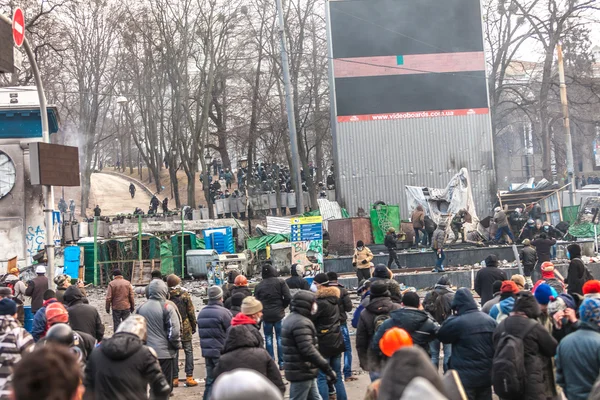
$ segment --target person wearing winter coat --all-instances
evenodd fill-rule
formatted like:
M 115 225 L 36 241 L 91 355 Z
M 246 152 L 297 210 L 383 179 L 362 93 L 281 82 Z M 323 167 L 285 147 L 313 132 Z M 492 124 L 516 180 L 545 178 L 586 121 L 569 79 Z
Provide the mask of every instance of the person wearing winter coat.
M 241 306 L 243 301 L 247 296 L 246 296 L 242 293 L 239 292 L 235 294 L 229 299 L 230 301 L 230 309 L 229 309 L 233 317 L 234 317 L 239 313 L 241 312 Z
M 242 311 L 235 316 L 231 322 L 231 326 L 227 332 L 225 343 L 219 362 L 214 371 L 214 379 L 216 380 L 221 374 L 241 368 L 255 370 L 267 378 L 278 387 L 282 394 L 285 393 L 285 387 L 280 373 L 278 367 L 263 346 L 263 339 L 257 324 L 261 321 L 263 305 L 257 300 L 251 296 L 244 299 L 241 307 Z
M 254 370 L 241 368 L 228 372 L 222 374 L 215 382 L 212 400 L 226 400 L 249 399 L 272 400 L 282 400 L 283 397 L 279 389 L 274 384 L 261 374 Z
M 50 304 L 57 302 L 56 296 L 54 290 L 48 289 L 44 294 L 44 301 L 42 306 L 35 314 L 33 319 L 32 326 L 31 334 L 35 342 L 38 342 L 45 334 L 47 327 L 47 322 L 45 313 L 46 307 Z
M 556 356 L 556 372 L 557 382 L 564 390 L 566 397 L 570 400 L 587 400 L 597 378 L 600 374 L 600 299 L 590 298 L 584 300 L 579 309 L 581 322 L 578 330 L 566 336 L 559 344 Z
M 12 286 L 12 294 L 14 299 L 18 300 L 17 304 L 24 302 L 25 298 L 25 293 L 27 288 L 24 282 L 20 280 L 19 276 L 20 272 L 16 265 L 17 257 L 14 257 L 8 261 L 8 265 L 7 267 L 8 273 L 4 279 L 5 282 Z M 12 262 L 14 265 L 10 266 Z
M 15 301 L 7 298 L 0 299 L 0 394 L 0 398 L 5 399 L 11 398 L 10 384 L 13 378 L 12 373 L 14 366 L 18 364 L 24 354 L 33 350 L 34 346 L 34 341 L 31 335 L 25 329 L 21 327 L 17 319 L 17 305 Z
M 523 247 L 519 253 L 519 257 L 521 262 L 523 266 L 525 278 L 529 289 L 533 286 L 531 275 L 534 269 L 537 262 L 537 254 L 536 249 L 531 246 L 530 238 L 523 240 Z
M 444 321 L 452 315 L 452 311 L 451 306 L 455 293 L 452 289 L 447 275 L 443 275 L 437 282 L 432 291 L 427 293 L 423 301 L 423 306 L 425 310 L 433 316 L 437 323 L 441 325 Z M 451 354 L 451 344 L 442 344 L 438 338 L 430 342 L 430 349 L 431 359 L 434 365 L 439 367 L 440 348 L 443 347 L 443 370 L 445 373 L 448 369 L 448 365 Z
M 327 286 L 332 287 L 337 287 L 340 291 L 339 311 L 340 313 L 340 327 L 342 334 L 345 348 L 344 355 L 343 371 L 344 373 L 344 381 L 353 381 L 359 379 L 352 376 L 352 346 L 350 337 L 350 333 L 348 329 L 347 322 L 348 317 L 347 313 L 351 312 L 353 307 L 349 292 L 343 285 L 338 282 L 338 277 L 337 273 L 331 271 L 327 273 L 328 282 Z
M 227 282 L 222 285 L 223 295 L 223 302 L 226 302 L 231 295 L 232 295 L 231 291 L 235 286 L 235 279 L 239 276 L 239 272 L 236 270 L 232 270 L 227 273 Z
M 92 335 L 97 341 L 102 341 L 105 332 L 105 328 L 97 308 L 88 304 L 83 303 L 84 296 L 76 286 L 72 285 L 66 289 L 64 296 L 64 304 L 66 305 L 69 316 L 69 321 L 72 329 Z
M 71 286 L 70 277 L 67 275 L 61 274 L 63 275 L 59 275 L 54 278 L 54 282 L 56 286 L 56 297 L 58 301 L 64 304 L 64 294 L 68 287 Z
M 449 364 L 449 368 L 456 370 L 459 375 L 469 399 L 488 400 L 492 398 L 491 380 L 494 351 L 492 337 L 497 325 L 491 317 L 480 311 L 469 289 L 465 288 L 459 288 L 456 293 L 451 306 L 454 314 L 443 323 L 437 334 L 440 341 L 452 345 L 452 353 Z
M 146 341 L 147 345 L 153 349 L 159 361 L 160 367 L 172 390 L 175 366 L 174 366 L 176 354 L 181 347 L 181 323 L 177 308 L 173 303 L 167 302 L 168 288 L 163 280 L 153 279 L 148 286 L 148 300 L 137 309 L 137 313 L 145 318 L 147 323 L 147 337 Z
M 134 292 L 131 283 L 123 277 L 120 270 L 114 270 L 112 274 L 113 275 L 113 279 L 108 285 L 105 302 L 106 312 L 110 313 L 112 307 L 113 329 L 116 332 L 120 323 L 129 317 L 130 314 L 134 312 L 135 306 Z
M 43 295 L 45 291 L 49 289 L 48 278 L 45 276 L 46 272 L 46 267 L 42 265 L 38 265 L 35 270 L 37 277 L 32 280 L 28 282 L 26 291 L 25 295 L 31 297 L 31 311 L 34 315 L 42 306 L 43 302 Z
M 410 335 L 414 343 L 422 348 L 429 354 L 429 343 L 436 338 L 439 325 L 432 316 L 421 308 L 419 295 L 414 292 L 407 292 L 402 299 L 403 308 L 391 312 L 389 317 L 377 330 L 371 344 L 372 348 L 379 352 L 379 342 L 385 332 L 392 327 L 397 327 L 406 330 Z
M 422 232 L 424 227 L 424 221 L 425 213 L 423 207 L 419 204 L 412 213 L 411 218 L 412 223 L 415 236 L 415 247 L 418 247 L 420 239 L 420 232 Z
M 547 311 L 552 319 L 552 336 L 560 343 L 568 335 L 578 330 L 581 325 L 581 321 L 577 318 L 577 308 L 575 300 L 572 296 L 566 293 L 561 293 L 548 304 Z
M 498 323 L 505 319 L 509 315 L 513 308 L 515 300 L 515 296 L 519 291 L 517 285 L 512 281 L 506 281 L 502 282 L 501 291 L 501 300 L 495 305 L 490 309 L 489 316 L 493 319 Z
M 337 376 L 327 360 L 320 353 L 318 347 L 317 332 L 311 318 L 316 312 L 318 308 L 315 295 L 308 291 L 300 291 L 291 299 L 290 313 L 283 323 L 282 328 L 282 346 L 285 363 L 284 368 L 286 380 L 290 382 L 290 400 L 321 400 L 316 379 L 320 369 L 328 378 L 329 382 L 337 382 Z
M 543 283 L 546 283 L 552 287 L 556 290 L 557 294 L 564 293 L 565 287 L 561 276 L 560 278 L 556 276 L 557 272 L 552 262 L 547 261 L 542 263 L 540 267 L 541 271 L 541 279 L 537 281 L 531 290 L 534 294 L 538 286 Z
M 281 343 L 281 333 L 282 321 L 285 315 L 285 309 L 290 304 L 291 296 L 289 289 L 285 281 L 277 277 L 277 271 L 269 264 L 264 264 L 262 268 L 262 281 L 256 286 L 254 296 L 258 300 L 263 304 L 263 328 L 265 337 L 266 349 L 275 361 L 273 338 L 273 332 L 275 332 L 277 349 L 277 360 L 280 369 L 283 368 L 283 359 Z
M 397 268 L 402 268 L 398 259 L 396 251 L 397 247 L 397 243 L 398 239 L 394 227 L 390 227 L 387 231 L 386 235 L 384 239 L 384 245 L 387 249 L 389 254 L 387 268 L 391 268 L 392 263 L 396 264 Z
M 489 313 L 492 307 L 497 304 L 502 300 L 500 291 L 502 286 L 503 281 L 499 280 L 494 281 L 494 282 L 492 286 L 493 298 L 484 303 L 481 309 L 481 311 L 489 315 Z
M 445 244 L 447 238 L 446 227 L 447 229 L 446 222 L 442 220 L 433 234 L 432 238 L 432 242 L 431 246 L 436 254 L 436 264 L 434 272 L 444 272 L 443 263 L 445 259 L 445 254 L 444 250 Z
M 232 316 L 230 312 L 223 305 L 223 290 L 217 286 L 212 286 L 207 290 L 208 298 L 208 304 L 198 314 L 197 319 L 198 329 L 202 354 L 205 360 L 206 368 L 206 381 L 203 399 L 206 400 L 210 399 L 210 392 L 215 379 L 214 372 L 219 362 L 220 356 L 225 344 L 226 337 L 226 333 L 231 324 Z
M 335 388 L 337 399 L 342 400 L 346 400 L 346 394 L 342 376 L 341 355 L 345 349 L 343 337 L 340 326 L 340 310 L 339 305 L 341 293 L 338 287 L 329 287 L 327 274 L 320 273 L 315 276 L 314 281 L 317 286 L 316 299 L 317 297 L 317 313 L 313 316 L 313 320 L 317 333 L 317 337 L 319 345 L 319 351 L 326 359 L 331 367 L 337 375 L 337 379 L 335 383 Z M 326 374 L 319 372 L 317 379 L 317 383 L 320 394 L 322 398 L 329 398 L 329 388 Z
M 191 387 L 197 386 L 198 384 L 193 377 L 194 365 L 194 359 L 192 341 L 193 336 L 196 332 L 197 324 L 194 306 L 189 292 L 181 286 L 181 280 L 176 274 L 171 274 L 167 276 L 167 285 L 169 289 L 169 298 L 177 307 L 181 320 L 181 339 L 182 345 L 185 355 L 185 362 L 186 386 Z M 175 365 L 173 386 L 176 387 L 179 385 L 179 350 L 175 358 Z
M 383 264 L 377 264 L 374 268 L 373 277 L 368 280 L 372 283 L 381 280 L 385 281 L 388 287 L 392 301 L 400 304 L 402 300 L 402 294 L 398 282 L 394 280 L 391 271 Z
M 536 320 L 541 314 L 540 308 L 533 294 L 523 291 L 518 293 L 511 315 L 502 321 L 496 329 L 493 336 L 494 347 L 496 350 L 502 336 L 509 334 L 522 338 L 524 347 L 524 364 L 527 375 L 525 379 L 524 391 L 521 400 L 546 400 L 544 376 L 545 357 L 552 357 L 556 354 L 557 343 L 550 333 Z
M 392 302 L 388 288 L 386 283 L 382 281 L 376 281 L 370 285 L 369 301 L 364 308 L 359 317 L 356 333 L 356 348 L 360 362 L 360 366 L 364 371 L 369 371 L 369 375 L 372 381 L 376 380 L 379 376 L 381 358 L 379 352 L 373 349 L 371 345 L 373 337 L 376 331 L 376 322 L 381 323 L 392 311 L 400 309 L 400 304 Z
M 498 280 L 504 281 L 507 280 L 506 273 L 498 268 L 498 258 L 494 253 L 485 258 L 485 267 L 480 269 L 476 274 L 474 286 L 476 292 L 481 296 L 481 304 L 483 305 L 489 300 L 493 298 L 493 283 Z
M 531 241 L 531 245 L 535 247 L 537 256 L 537 262 L 536 266 L 532 272 L 532 279 L 534 282 L 538 280 L 541 274 L 540 270 L 541 264 L 547 261 L 551 261 L 551 248 L 556 244 L 556 240 L 548 238 L 546 233 L 542 231 L 537 238 Z
M 356 272 L 359 283 L 364 280 L 371 278 L 370 264 L 374 256 L 369 248 L 365 246 L 363 240 L 356 241 L 357 242 L 352 261 L 352 265 L 357 268 Z
M 290 291 L 291 296 L 295 295 L 299 290 L 310 290 L 310 286 L 308 282 L 303 278 L 305 270 L 303 266 L 299 264 L 293 263 L 290 270 L 291 277 L 286 279 L 286 283 Z
M 497 225 L 497 229 L 496 234 L 494 240 L 497 244 L 504 240 L 503 237 L 504 235 L 508 236 L 513 243 L 515 239 L 510 229 L 509 223 L 506 214 L 500 207 L 495 207 L 494 212 L 493 220 Z
M 422 244 L 425 246 L 431 246 L 432 244 L 432 238 L 434 233 L 437 228 L 437 225 L 430 216 L 426 215 L 424 218 L 424 229 L 425 233 L 424 235 Z
M 230 297 L 224 301 L 224 305 L 226 309 L 231 309 L 231 300 L 233 296 L 237 293 L 241 293 L 245 297 L 252 296 L 252 292 L 248 286 L 248 281 L 246 277 L 242 275 L 238 275 L 234 281 L 234 285 L 230 291 Z
M 171 390 L 167 380 L 161 370 L 158 360 L 152 350 L 144 344 L 147 333 L 147 326 L 145 318 L 139 315 L 132 315 L 120 324 L 116 333 L 110 338 L 105 340 L 93 350 L 85 367 L 84 383 L 86 390 L 84 394 L 84 400 L 115 400 L 148 399 L 148 385 L 155 399 L 167 399 Z
M 575 293 L 579 294 L 583 294 L 583 286 L 587 280 L 594 279 L 590 275 L 581 258 L 581 250 L 580 246 L 576 244 L 572 244 L 567 247 L 567 249 L 570 261 L 566 280 L 567 288 L 567 292 L 571 295 Z

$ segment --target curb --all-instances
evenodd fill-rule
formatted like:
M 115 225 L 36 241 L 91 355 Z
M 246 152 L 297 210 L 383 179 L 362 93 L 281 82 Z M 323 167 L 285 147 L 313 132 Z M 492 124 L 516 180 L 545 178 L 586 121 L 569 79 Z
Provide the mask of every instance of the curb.
M 116 176 L 123 179 L 135 184 L 135 185 L 140 187 L 143 190 L 151 197 L 153 196 L 155 192 L 151 191 L 148 187 L 138 180 L 129 176 L 120 173 L 109 171 L 105 171 L 107 172 L 101 171 L 103 172 L 95 172 L 93 173 L 112 175 L 112 176 Z

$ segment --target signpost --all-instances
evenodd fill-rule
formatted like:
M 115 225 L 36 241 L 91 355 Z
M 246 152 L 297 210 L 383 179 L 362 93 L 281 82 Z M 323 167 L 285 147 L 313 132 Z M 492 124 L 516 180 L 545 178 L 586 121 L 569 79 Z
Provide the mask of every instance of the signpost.
M 297 263 L 305 266 L 312 266 L 312 276 L 323 270 L 323 243 L 322 220 L 322 216 L 312 216 L 310 217 L 295 217 L 291 218 L 291 229 L 292 255 L 292 263 Z

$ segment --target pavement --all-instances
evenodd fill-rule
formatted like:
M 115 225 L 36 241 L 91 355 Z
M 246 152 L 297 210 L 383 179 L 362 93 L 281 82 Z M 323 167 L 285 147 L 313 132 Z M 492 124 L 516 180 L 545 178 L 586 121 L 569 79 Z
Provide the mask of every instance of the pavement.
M 132 214 L 136 207 L 140 207 L 144 211 L 148 210 L 151 197 L 145 191 L 138 187 L 136 191 L 135 198 L 132 199 L 129 191 L 130 182 L 117 176 L 113 175 L 98 173 L 93 173 L 91 177 L 90 203 L 90 208 L 94 208 L 97 203 L 100 207 L 103 215 L 113 216 L 120 213 Z

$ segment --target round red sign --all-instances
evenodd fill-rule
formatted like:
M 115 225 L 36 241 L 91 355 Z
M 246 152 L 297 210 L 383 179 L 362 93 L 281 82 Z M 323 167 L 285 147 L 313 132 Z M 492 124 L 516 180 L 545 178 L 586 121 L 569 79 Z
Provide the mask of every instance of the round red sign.
M 25 31 L 25 25 L 23 12 L 21 8 L 17 8 L 14 13 L 13 17 L 12 28 L 14 42 L 17 47 L 19 47 L 23 44 Z

